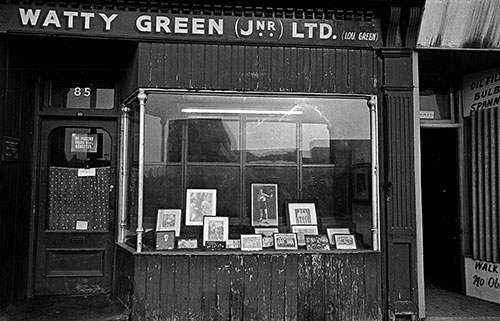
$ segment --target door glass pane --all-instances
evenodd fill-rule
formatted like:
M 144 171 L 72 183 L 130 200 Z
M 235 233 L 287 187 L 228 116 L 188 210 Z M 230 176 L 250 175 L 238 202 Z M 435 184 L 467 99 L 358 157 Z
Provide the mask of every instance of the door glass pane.
M 80 128 L 60 127 L 55 129 L 49 134 L 48 181 L 48 230 L 56 230 L 107 231 L 109 224 L 109 199 L 111 170 L 110 166 L 111 148 L 111 139 L 108 132 L 98 128 Z

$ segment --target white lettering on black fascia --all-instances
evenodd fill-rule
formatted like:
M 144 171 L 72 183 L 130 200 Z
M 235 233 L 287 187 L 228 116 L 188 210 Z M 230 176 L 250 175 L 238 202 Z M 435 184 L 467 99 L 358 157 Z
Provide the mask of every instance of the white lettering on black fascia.
M 149 15 L 141 15 L 136 20 L 136 27 L 138 31 L 146 33 L 151 33 L 184 34 L 209 35 L 223 35 L 223 19 L 210 19 L 200 18 L 178 17 L 170 18 L 166 16 L 159 16 L 153 17 Z
M 48 10 L 44 17 L 41 17 L 42 11 L 41 9 L 29 9 L 19 8 L 19 12 L 22 25 L 27 26 L 36 26 L 47 27 L 52 26 L 56 28 L 62 28 L 63 26 L 68 29 L 73 29 L 75 20 L 80 18 L 84 29 L 88 30 L 92 27 L 92 23 L 95 18 L 95 13 L 89 12 L 65 11 L 59 13 L 54 10 Z M 98 15 L 104 23 L 105 29 L 107 31 L 111 30 L 111 26 L 113 21 L 119 14 L 112 14 L 108 16 L 104 13 L 99 13 Z
M 338 37 L 333 32 L 333 28 L 330 24 L 324 23 L 316 23 L 306 22 L 299 24 L 299 22 L 292 22 L 292 38 L 302 39 L 306 38 L 307 39 L 312 39 L 316 37 L 320 39 L 328 39 L 330 38 L 335 39 Z

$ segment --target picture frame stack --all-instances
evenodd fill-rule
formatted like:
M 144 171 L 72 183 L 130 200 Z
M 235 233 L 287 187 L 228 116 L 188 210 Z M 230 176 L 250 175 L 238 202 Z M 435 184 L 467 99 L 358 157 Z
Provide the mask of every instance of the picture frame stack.
M 317 206 L 316 207 L 317 202 L 314 200 L 288 200 L 285 202 L 289 220 L 290 228 L 291 232 L 297 234 L 297 242 L 298 246 L 305 246 L 306 242 L 305 235 L 319 235 L 317 214 L 316 210 Z

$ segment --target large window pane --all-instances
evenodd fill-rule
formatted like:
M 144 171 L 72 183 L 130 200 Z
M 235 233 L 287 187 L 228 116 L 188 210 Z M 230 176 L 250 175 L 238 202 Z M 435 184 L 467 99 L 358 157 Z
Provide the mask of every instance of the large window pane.
M 182 205 L 182 201 L 181 166 L 145 166 L 144 185 L 144 207 L 143 211 L 144 219 L 144 226 L 147 228 L 154 228 L 156 223 L 156 217 L 158 209 L 180 209 Z
M 218 216 L 239 217 L 240 210 L 239 193 L 240 180 L 239 177 L 239 167 L 217 166 L 188 166 L 187 177 L 187 188 L 200 189 L 217 189 L 217 200 L 216 215 Z
M 158 210 L 166 207 L 183 209 L 181 236 L 201 238 L 200 229 L 193 226 L 184 226 L 186 189 L 215 189 L 217 193 L 217 215 L 230 217 L 230 236 L 237 239 L 240 233 L 253 233 L 251 184 L 269 184 L 278 188 L 278 229 L 284 232 L 291 231 L 285 201 L 294 200 L 312 200 L 316 203 L 320 233 L 326 233 L 326 229 L 332 227 L 347 227 L 365 247 L 371 248 L 373 238 L 371 226 L 376 209 L 372 207 L 372 182 L 374 175 L 372 171 L 373 148 L 372 135 L 374 126 L 366 98 L 323 96 L 310 97 L 287 95 L 229 94 L 207 93 L 149 93 L 145 104 L 144 171 L 144 223 L 151 225 Z
M 193 162 L 237 162 L 239 159 L 239 121 L 230 121 L 222 119 L 195 119 L 188 121 L 188 161 Z
M 252 163 L 296 163 L 297 147 L 296 124 L 283 122 L 260 120 L 251 120 L 247 122 L 246 133 L 246 152 L 247 162 Z

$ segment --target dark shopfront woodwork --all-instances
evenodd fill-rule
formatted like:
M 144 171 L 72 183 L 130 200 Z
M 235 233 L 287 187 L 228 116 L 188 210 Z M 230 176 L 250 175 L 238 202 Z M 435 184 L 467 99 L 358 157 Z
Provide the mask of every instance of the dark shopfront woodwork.
M 117 283 L 116 294 L 122 300 L 132 306 L 132 320 L 152 320 L 156 318 L 164 320 L 363 320 L 382 320 L 382 299 L 379 279 L 380 275 L 380 253 L 372 252 L 339 253 L 263 252 L 259 253 L 223 252 L 219 255 L 208 252 L 147 253 L 133 254 L 123 247 L 117 247 Z

